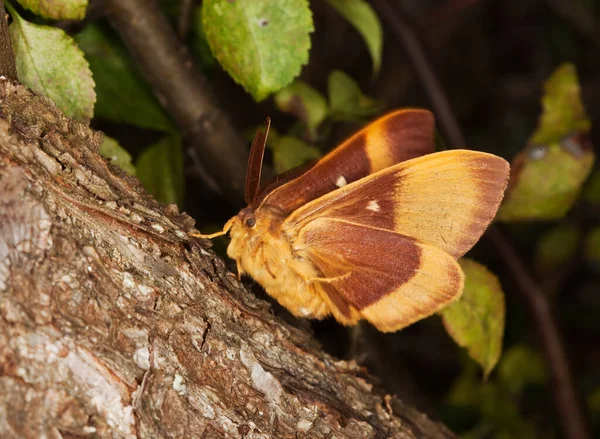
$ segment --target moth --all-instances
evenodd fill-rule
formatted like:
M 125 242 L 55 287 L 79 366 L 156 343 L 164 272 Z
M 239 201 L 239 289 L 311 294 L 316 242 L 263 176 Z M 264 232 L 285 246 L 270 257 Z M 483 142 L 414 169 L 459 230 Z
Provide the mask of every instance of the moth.
M 252 144 L 246 176 L 245 198 L 248 205 L 226 223 L 222 231 L 211 235 L 192 235 L 205 238 L 211 238 L 229 233 L 228 256 L 236 261 L 239 275 L 248 274 L 262 285 L 266 292 L 297 317 L 321 319 L 331 315 L 343 325 L 353 325 L 363 318 L 385 333 L 395 331 L 434 313 L 462 295 L 464 275 L 457 261 L 476 243 L 496 214 L 508 181 L 509 163 L 498 156 L 469 150 L 434 151 L 434 118 L 431 112 L 421 109 L 403 109 L 385 115 L 351 137 L 321 159 L 282 174 L 261 187 L 261 170 L 270 120 L 264 132 L 258 131 Z

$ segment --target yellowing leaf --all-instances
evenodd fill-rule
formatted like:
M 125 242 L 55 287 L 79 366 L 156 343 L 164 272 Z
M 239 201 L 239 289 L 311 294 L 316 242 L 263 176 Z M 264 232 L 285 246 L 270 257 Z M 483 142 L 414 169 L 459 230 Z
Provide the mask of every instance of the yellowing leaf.
M 471 357 L 480 364 L 486 377 L 493 369 L 501 355 L 505 318 L 505 311 L 504 294 L 497 277 L 482 265 L 472 260 L 463 258 L 459 262 L 466 276 L 465 286 L 462 297 L 457 301 L 443 309 L 440 313 L 445 327 L 449 335 L 455 340 L 457 344 L 465 348 Z
M 24 8 L 31 10 L 34 14 L 42 16 L 44 18 L 54 20 L 82 20 L 85 16 L 86 9 L 88 5 L 88 0 L 17 0 Z
M 345 19 L 353 25 L 362 36 L 365 41 L 373 62 L 373 72 L 376 73 L 380 70 L 383 39 L 383 33 L 381 24 L 377 15 L 371 5 L 366 0 L 327 0 Z
M 77 43 L 84 52 L 94 76 L 98 98 L 94 116 L 117 122 L 126 123 L 143 128 L 166 132 L 170 132 L 174 130 L 173 124 L 153 94 L 151 89 L 142 76 L 138 72 L 122 44 L 99 25 L 87 25 L 84 30 L 75 37 Z
M 316 148 L 308 145 L 298 138 L 290 136 L 282 136 L 275 142 L 269 142 L 269 145 L 273 151 L 273 159 L 275 167 L 275 170 L 278 174 L 294 168 L 310 160 L 317 159 L 321 157 L 321 152 Z
M 148 192 L 154 196 L 157 200 L 163 203 L 173 203 L 177 204 L 181 207 L 184 195 L 183 157 L 181 149 L 181 142 L 178 136 L 172 135 L 164 138 L 160 141 L 149 147 L 141 153 L 136 163 L 137 175 Z
M 21 18 L 11 6 L 6 3 L 13 21 L 9 27 L 19 80 L 37 93 L 47 96 L 68 116 L 81 121 L 88 121 L 92 118 L 95 100 L 94 83 L 89 66 L 83 54 L 70 36 L 60 29 L 31 23 Z
M 114 139 L 108 136 L 104 135 L 103 142 L 100 148 L 99 153 L 113 164 L 117 165 L 130 175 L 136 175 L 136 171 L 135 168 L 131 162 L 131 155 Z
M 507 221 L 540 220 L 560 219 L 568 212 L 576 200 L 583 184 L 587 178 L 593 166 L 594 160 L 594 154 L 584 138 L 575 135 L 566 137 L 559 142 L 548 145 L 531 145 L 522 152 L 513 160 L 511 180 L 506 196 L 497 216 L 498 220 Z
M 204 0 L 202 7 L 202 23 L 204 32 L 214 55 L 226 71 L 258 101 L 265 99 L 268 95 L 288 85 L 300 72 L 301 66 L 307 62 L 310 45 L 310 34 L 313 30 L 312 16 L 307 0 L 280 0 L 275 2 L 267 0 Z
M 595 157 L 588 133 L 590 126 L 580 95 L 580 90 L 575 69 L 572 65 L 567 64 L 558 68 L 545 84 L 545 93 L 542 100 L 544 110 L 538 125 L 527 147 L 515 157 L 512 164 L 511 179 L 507 193 L 497 218 L 504 221 L 543 220 L 560 219 L 567 213 L 577 199 L 583 184 L 591 172 Z
M 583 133 L 589 132 L 591 124 L 586 114 L 585 108 L 581 99 L 579 83 L 575 67 L 571 64 L 563 64 L 556 69 L 546 82 L 544 88 L 544 95 L 542 100 L 543 112 L 538 123 L 538 127 L 531 140 L 532 144 L 545 144 L 559 141 L 562 137 L 574 132 Z
M 302 81 L 296 80 L 295 82 L 278 92 L 274 97 L 275 103 L 281 111 L 292 114 L 305 123 L 313 140 L 316 136 L 317 129 L 327 115 L 328 109 L 326 100 L 320 93 Z
M 328 90 L 330 106 L 330 112 L 332 119 L 339 121 L 361 121 L 367 117 L 381 111 L 382 107 L 380 103 L 362 93 L 358 84 L 349 76 L 343 72 L 335 69 L 329 76 L 328 81 Z

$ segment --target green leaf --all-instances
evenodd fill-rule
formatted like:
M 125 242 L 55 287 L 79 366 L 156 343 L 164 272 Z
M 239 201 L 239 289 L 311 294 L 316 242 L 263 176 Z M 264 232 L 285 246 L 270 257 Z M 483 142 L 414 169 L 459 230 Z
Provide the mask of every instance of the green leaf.
M 504 388 L 506 388 L 512 395 L 519 396 L 527 385 L 543 385 L 547 380 L 547 373 L 544 361 L 540 353 L 525 344 L 521 344 L 513 346 L 504 353 L 503 358 L 498 368 L 498 379 Z
M 536 271 L 541 275 L 554 271 L 562 266 L 574 257 L 581 237 L 581 233 L 579 229 L 571 225 L 560 225 L 549 230 L 542 235 L 537 244 L 535 260 Z
M 131 161 L 131 155 L 114 139 L 104 134 L 103 142 L 100 148 L 99 153 L 113 164 L 117 165 L 130 175 L 136 175 L 136 170 Z
M 364 39 L 373 62 L 373 73 L 376 74 L 380 70 L 383 41 L 383 33 L 381 24 L 375 11 L 369 3 L 363 0 L 327 0 L 344 18 L 354 26 Z
M 343 72 L 335 69 L 329 76 L 328 81 L 328 90 L 330 106 L 330 114 L 333 120 L 340 121 L 362 121 L 366 118 L 382 110 L 382 105 L 373 99 L 363 94 L 358 85 L 352 78 Z
M 135 68 L 125 49 L 119 41 L 98 25 L 90 25 L 75 37 L 79 46 L 84 52 L 88 60 L 96 82 L 96 90 L 98 95 L 95 116 L 117 122 L 126 123 L 143 128 L 166 132 L 170 132 L 174 130 L 173 124 L 156 99 L 147 83 Z
M 304 82 L 297 79 L 295 82 L 278 92 L 274 98 L 276 105 L 281 111 L 292 114 L 305 123 L 308 129 L 311 139 L 316 139 L 316 131 L 327 115 L 328 110 L 327 103 L 324 97 L 317 91 Z
M 310 160 L 321 158 L 321 152 L 316 148 L 308 145 L 298 138 L 290 136 L 281 136 L 275 141 L 269 142 L 269 146 L 273 151 L 273 158 L 275 170 L 278 174 L 294 168 Z
M 449 335 L 455 340 L 457 344 L 465 348 L 471 357 L 480 364 L 486 377 L 493 369 L 501 355 L 505 318 L 505 309 L 504 294 L 497 277 L 481 264 L 469 259 L 461 259 L 459 262 L 465 274 L 466 279 L 462 297 L 457 301 L 443 309 L 440 313 L 445 327 Z
M 23 7 L 44 18 L 54 20 L 82 20 L 85 16 L 86 9 L 88 4 L 88 0 L 17 0 Z
M 282 0 L 275 2 L 267 0 L 204 0 L 202 7 L 203 29 L 213 53 L 224 69 L 258 101 L 265 99 L 268 95 L 288 85 L 300 72 L 301 66 L 307 63 L 310 46 L 310 33 L 314 30 L 311 12 L 307 0 Z
M 556 69 L 546 82 L 544 88 L 544 95 L 542 100 L 543 112 L 538 123 L 538 127 L 530 141 L 534 144 L 544 144 L 558 142 L 563 137 L 573 132 L 588 133 L 591 125 L 586 113 L 584 105 L 581 99 L 580 88 L 576 70 L 572 64 L 563 64 Z
M 559 142 L 546 145 L 530 145 L 513 160 L 512 167 L 511 183 L 497 217 L 501 221 L 548 220 L 560 219 L 568 212 L 577 199 L 583 185 L 591 171 L 594 161 L 594 151 L 584 143 L 579 143 L 580 139 L 576 135 L 564 138 Z
M 174 203 L 181 207 L 183 202 L 184 190 L 183 157 L 181 147 L 181 141 L 179 137 L 175 135 L 171 135 L 165 137 L 160 141 L 144 150 L 140 155 L 136 163 L 137 175 L 148 192 L 154 196 L 157 200 L 163 203 L 168 204 Z
M 35 92 L 46 96 L 52 100 L 65 115 L 81 121 L 88 121 L 92 118 L 96 96 L 94 90 L 94 83 L 89 66 L 83 54 L 70 36 L 60 29 L 31 23 L 21 18 L 10 5 L 6 3 L 13 21 L 9 27 L 19 80 Z
M 567 213 L 577 199 L 582 186 L 592 169 L 595 157 L 589 138 L 590 122 L 587 117 L 580 95 L 580 89 L 575 68 L 568 63 L 559 67 L 546 82 L 544 95 L 542 99 L 543 111 L 538 126 L 526 148 L 513 160 L 510 185 L 497 218 L 504 221 L 541 220 L 560 219 Z

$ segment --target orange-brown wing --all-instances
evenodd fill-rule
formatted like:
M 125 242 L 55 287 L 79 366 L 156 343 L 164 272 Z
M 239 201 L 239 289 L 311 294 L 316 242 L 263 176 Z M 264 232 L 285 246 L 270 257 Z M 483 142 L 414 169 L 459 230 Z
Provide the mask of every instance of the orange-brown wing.
M 354 323 L 352 316 L 355 310 L 380 330 L 386 332 L 395 331 L 432 314 L 461 295 L 464 281 L 462 270 L 453 257 L 438 248 L 421 243 L 414 239 L 391 231 L 350 223 L 336 219 L 321 218 L 310 222 L 303 228 L 294 244 L 294 248 L 298 255 L 311 261 L 323 275 L 323 284 L 340 294 L 324 297 L 334 316 L 342 323 Z
M 404 109 L 389 114 L 378 119 L 334 149 L 304 173 L 278 187 L 268 183 L 261 192 L 254 207 L 259 209 L 261 205 L 275 206 L 286 213 L 290 213 L 299 207 L 337 188 L 397 163 L 433 152 L 435 145 L 434 117 L 430 111 L 419 109 Z
M 509 171 L 509 164 L 500 157 L 480 152 L 464 150 L 452 150 L 428 155 L 400 163 L 327 194 L 296 210 L 283 223 L 283 230 L 293 238 L 308 224 L 318 218 L 335 218 L 397 232 L 415 239 L 425 244 L 436 246 L 456 258 L 460 257 L 475 244 L 494 217 L 501 201 L 506 187 Z

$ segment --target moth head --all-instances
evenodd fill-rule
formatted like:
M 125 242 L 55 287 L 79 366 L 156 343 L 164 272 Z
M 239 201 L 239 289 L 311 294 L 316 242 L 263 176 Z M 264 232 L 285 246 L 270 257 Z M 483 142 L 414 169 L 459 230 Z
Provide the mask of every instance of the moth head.
M 264 153 L 266 146 L 266 142 L 270 126 L 270 118 L 266 118 L 266 127 L 265 131 L 258 130 L 254 138 L 249 155 L 245 184 L 245 199 L 249 206 L 241 210 L 239 214 L 229 220 L 225 225 L 222 231 L 207 235 L 201 234 L 190 234 L 193 236 L 210 239 L 227 234 L 231 231 L 230 235 L 232 238 L 238 237 L 242 234 L 246 235 L 256 227 L 257 223 L 255 206 L 260 192 L 260 188 L 262 168 Z

